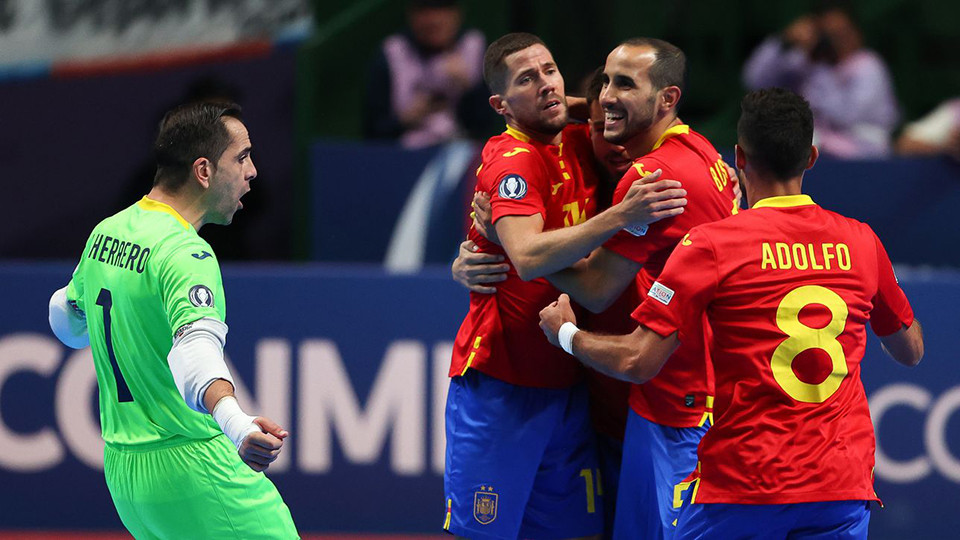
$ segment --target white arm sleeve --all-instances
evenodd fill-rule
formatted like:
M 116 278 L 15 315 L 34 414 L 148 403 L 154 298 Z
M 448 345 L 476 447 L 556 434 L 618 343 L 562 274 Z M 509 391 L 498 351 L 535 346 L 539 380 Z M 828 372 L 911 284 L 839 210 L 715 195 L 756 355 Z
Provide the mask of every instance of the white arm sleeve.
M 73 304 L 68 301 L 66 294 L 66 286 L 54 292 L 50 299 L 48 320 L 51 328 L 56 337 L 65 345 L 74 349 L 79 349 L 89 346 L 89 339 L 86 318 L 83 312 Z
M 226 323 L 210 318 L 203 318 L 187 325 L 180 329 L 167 358 L 170 369 L 177 387 L 186 404 L 197 412 L 208 413 L 203 402 L 203 396 L 208 386 L 219 378 L 235 384 L 224 360 L 223 350 L 228 329 Z

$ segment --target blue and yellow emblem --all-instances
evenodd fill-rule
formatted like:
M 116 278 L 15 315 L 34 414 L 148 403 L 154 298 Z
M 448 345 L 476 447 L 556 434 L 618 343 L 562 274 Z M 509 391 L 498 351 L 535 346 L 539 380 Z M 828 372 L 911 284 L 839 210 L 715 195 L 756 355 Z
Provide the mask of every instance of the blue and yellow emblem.
M 494 521 L 497 516 L 497 510 L 498 494 L 493 491 L 493 486 L 481 486 L 480 490 L 475 492 L 474 503 L 474 517 L 480 524 L 485 525 Z

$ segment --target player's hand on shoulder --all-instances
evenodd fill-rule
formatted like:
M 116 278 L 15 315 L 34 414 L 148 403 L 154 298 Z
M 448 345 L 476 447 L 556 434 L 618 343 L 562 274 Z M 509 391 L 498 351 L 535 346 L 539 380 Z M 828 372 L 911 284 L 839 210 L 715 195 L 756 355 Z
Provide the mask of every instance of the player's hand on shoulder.
M 627 226 L 639 224 L 644 225 L 681 214 L 684 210 L 683 208 L 687 203 L 686 197 L 687 193 L 679 181 L 668 179 L 661 179 L 662 169 L 657 170 L 634 181 L 631 185 L 623 199 L 616 207 L 623 215 Z
M 558 298 L 558 300 L 551 303 L 540 312 L 540 326 L 545 335 L 550 343 L 555 346 L 560 346 L 558 335 L 560 327 L 567 322 L 571 322 L 576 323 L 576 317 L 571 305 L 569 296 L 566 294 L 561 294 Z
M 239 447 L 238 452 L 242 460 L 252 469 L 259 472 L 266 470 L 279 456 L 284 440 L 290 433 L 268 418 L 264 417 L 257 417 L 253 421 L 262 431 L 253 431 L 244 438 Z
M 496 287 L 487 284 L 504 281 L 507 277 L 506 273 L 509 269 L 509 265 L 505 263 L 502 255 L 478 252 L 478 247 L 473 241 L 467 240 L 461 243 L 458 256 L 454 261 L 451 268 L 451 272 L 455 281 L 474 292 L 485 294 L 491 294 L 496 292 Z
M 495 229 L 492 224 L 492 205 L 490 199 L 490 195 L 485 192 L 479 191 L 474 194 L 471 205 L 473 209 L 471 216 L 473 220 L 473 225 L 479 234 L 494 244 L 501 245 Z

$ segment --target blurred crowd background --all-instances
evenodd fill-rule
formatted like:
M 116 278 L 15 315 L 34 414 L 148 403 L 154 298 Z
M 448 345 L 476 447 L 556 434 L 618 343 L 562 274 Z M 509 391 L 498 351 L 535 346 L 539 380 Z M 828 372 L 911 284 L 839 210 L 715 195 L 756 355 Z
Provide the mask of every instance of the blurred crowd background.
M 689 82 L 681 103 L 681 118 L 726 151 L 733 148 L 740 98 L 750 87 L 784 85 L 807 95 L 817 113 L 817 142 L 828 157 L 869 163 L 866 168 L 840 169 L 845 176 L 872 177 L 863 186 L 896 184 L 889 198 L 950 199 L 958 177 L 956 159 L 960 152 L 960 62 L 955 51 L 960 41 L 960 5 L 932 0 L 830 1 L 796 0 L 772 3 L 760 0 L 644 2 L 621 0 L 574 1 L 498 0 L 286 0 L 281 2 L 229 1 L 0 0 L 0 167 L 15 207 L 0 237 L 0 254 L 6 258 L 72 259 L 88 230 L 103 216 L 125 207 L 148 190 L 153 173 L 150 145 L 161 112 L 184 100 L 230 98 L 244 107 L 261 173 L 234 228 L 204 231 L 224 260 L 387 262 L 400 269 L 449 260 L 464 229 L 462 202 L 475 181 L 469 172 L 482 141 L 502 130 L 504 122 L 489 108 L 480 65 L 485 44 L 509 31 L 528 31 L 540 35 L 551 48 L 565 77 L 568 94 L 579 94 L 585 80 L 618 42 L 632 36 L 656 36 L 679 45 L 689 57 Z M 947 184 L 922 183 L 899 158 L 917 156 L 943 161 L 933 169 Z M 924 259 L 905 254 L 902 263 L 958 265 L 956 257 Z M 847 200 L 871 196 L 848 184 L 829 188 Z M 827 162 L 825 184 L 836 184 Z

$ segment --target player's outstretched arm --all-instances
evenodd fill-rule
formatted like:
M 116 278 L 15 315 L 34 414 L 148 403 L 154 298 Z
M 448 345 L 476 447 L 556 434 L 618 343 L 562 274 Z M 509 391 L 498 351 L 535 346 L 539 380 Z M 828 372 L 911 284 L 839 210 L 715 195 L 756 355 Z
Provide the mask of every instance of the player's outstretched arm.
M 550 343 L 577 357 L 584 364 L 612 377 L 634 383 L 642 383 L 654 377 L 679 344 L 676 333 L 663 337 L 641 325 L 633 333 L 625 335 L 606 335 L 580 330 L 575 325 L 575 315 L 570 305 L 570 298 L 564 294 L 540 312 L 540 326 Z
M 51 329 L 57 338 L 65 345 L 74 349 L 79 349 L 89 346 L 89 339 L 85 314 L 78 308 L 75 302 L 69 301 L 66 295 L 67 287 L 63 287 L 54 292 L 50 299 L 48 306 L 48 319 Z
M 914 319 L 913 323 L 908 327 L 904 327 L 892 334 L 880 338 L 882 343 L 883 348 L 893 359 L 902 364 L 910 367 L 915 366 L 921 361 L 924 353 L 924 348 L 922 328 L 918 320 Z
M 598 247 L 620 230 L 626 227 L 641 224 L 648 224 L 682 213 L 686 202 L 686 192 L 676 180 L 659 180 L 660 170 L 634 182 L 621 202 L 596 216 L 577 225 L 547 231 L 543 230 L 544 223 L 541 214 L 526 216 L 505 216 L 496 221 L 494 227 L 501 242 L 521 279 L 530 280 L 550 274 L 572 265 Z
M 242 460 L 255 471 L 263 471 L 275 460 L 288 433 L 268 418 L 250 416 L 241 409 L 234 395 L 233 380 L 224 360 L 223 349 L 228 328 L 223 322 L 210 318 L 202 318 L 180 328 L 167 359 L 176 385 L 186 404 L 195 411 L 211 414 L 223 432 L 235 445 Z
M 496 292 L 496 287 L 489 284 L 504 281 L 507 277 L 506 273 L 509 269 L 509 265 L 503 262 L 504 259 L 502 255 L 478 252 L 478 247 L 472 240 L 467 240 L 461 243 L 458 256 L 454 261 L 451 268 L 452 277 L 455 281 L 471 291 L 483 294 L 491 294 Z

